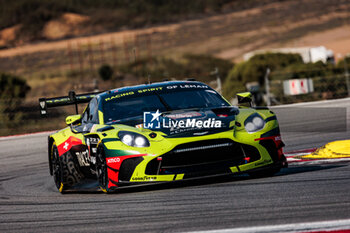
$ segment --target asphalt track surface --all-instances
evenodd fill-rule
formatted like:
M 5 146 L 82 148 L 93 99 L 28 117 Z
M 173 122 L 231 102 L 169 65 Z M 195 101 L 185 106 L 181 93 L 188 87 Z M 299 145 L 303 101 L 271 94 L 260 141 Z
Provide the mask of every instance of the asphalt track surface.
M 207 230 L 285 224 L 302 223 L 318 221 L 350 219 L 350 163 L 336 163 L 312 165 L 294 165 L 284 169 L 274 177 L 255 179 L 243 176 L 217 178 L 129 189 L 112 194 L 91 191 L 77 192 L 63 195 L 58 193 L 48 172 L 46 133 L 24 136 L 0 138 L 0 232 L 177 232 Z M 347 124 L 349 117 L 346 110 L 350 107 L 350 98 L 336 101 L 315 103 L 306 105 L 296 105 L 275 109 L 281 123 L 282 137 L 286 144 L 286 151 L 317 147 L 333 140 L 350 139 L 350 133 Z M 317 107 L 324 107 L 329 110 L 321 110 Z

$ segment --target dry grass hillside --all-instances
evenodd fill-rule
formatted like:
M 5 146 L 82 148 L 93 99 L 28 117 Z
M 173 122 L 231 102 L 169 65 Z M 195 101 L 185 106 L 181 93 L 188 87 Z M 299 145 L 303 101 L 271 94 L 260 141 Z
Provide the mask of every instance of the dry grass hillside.
M 350 53 L 350 0 L 248 0 L 213 0 L 203 0 L 209 8 L 196 5 L 191 1 L 178 0 L 187 4 L 199 7 L 199 12 L 187 9 L 185 13 L 179 11 L 180 7 L 176 6 L 177 12 L 168 7 L 165 12 L 173 12 L 165 17 L 159 14 L 160 8 L 151 8 L 145 14 L 139 9 L 142 15 L 129 17 L 130 21 L 113 21 L 118 18 L 129 19 L 123 10 L 117 9 L 91 8 L 80 11 L 70 5 L 68 7 L 61 5 L 58 13 L 47 13 L 51 3 L 58 3 L 56 0 L 45 1 L 46 8 L 40 8 L 42 1 L 36 0 L 19 0 L 11 2 L 22 10 L 22 15 L 13 15 L 0 6 L 0 18 L 8 20 L 8 24 L 0 19 L 0 71 L 24 77 L 31 88 L 17 115 L 19 120 L 0 130 L 0 135 L 56 129 L 64 126 L 64 117 L 71 112 L 68 108 L 66 112 L 54 112 L 55 118 L 48 121 L 39 121 L 36 106 L 38 97 L 65 95 L 71 90 L 75 90 L 79 93 L 93 90 L 96 84 L 103 89 L 145 82 L 147 75 L 143 65 L 147 63 L 153 65 L 155 61 L 163 61 L 157 65 L 168 64 L 158 71 L 158 80 L 175 77 L 179 70 L 185 68 L 181 64 L 185 58 L 184 54 L 207 54 L 237 62 L 241 60 L 244 53 L 258 49 L 282 47 L 316 46 L 323 45 L 343 55 Z M 97 69 L 104 64 L 110 64 L 115 70 L 114 79 L 106 82 L 99 79 Z M 196 70 L 200 62 L 194 58 L 187 67 L 191 66 L 189 76 L 201 80 Z M 217 65 L 209 63 L 204 74 L 208 78 Z M 31 5 L 20 7 L 28 2 L 37 4 L 38 10 L 28 13 Z M 47 16 L 39 20 L 36 26 L 27 22 L 36 22 L 37 12 Z M 101 1 L 83 0 L 93 6 Z M 61 3 L 71 3 L 74 1 L 62 0 Z M 141 0 L 137 2 L 150 3 L 150 1 Z M 133 73 L 128 73 L 128 69 L 133 69 Z M 121 1 L 108 1 L 114 4 Z M 168 1 L 162 1 L 167 7 Z M 210 58 L 204 62 L 214 60 Z M 137 10 L 132 13 L 137 14 Z
M 46 81 L 50 81 L 55 86 L 67 81 L 66 77 L 79 73 L 79 70 L 96 69 L 103 63 L 118 64 L 132 61 L 135 57 L 142 58 L 149 56 L 163 56 L 178 59 L 185 53 L 204 54 L 210 54 L 222 58 L 239 61 L 244 53 L 257 49 L 287 46 L 313 46 L 324 45 L 338 53 L 346 54 L 350 52 L 350 0 L 334 0 L 330 1 L 318 0 L 287 0 L 283 1 L 263 1 L 255 7 L 251 6 L 239 11 L 233 11 L 199 18 L 166 25 L 129 30 L 124 30 L 89 36 L 79 36 L 86 34 L 86 28 L 82 27 L 90 20 L 87 16 L 68 13 L 46 23 L 43 27 L 43 33 L 54 41 L 38 41 L 34 43 L 7 49 L 0 50 L 0 70 L 14 73 L 25 77 L 35 92 L 29 93 L 31 98 L 44 93 L 37 91 L 44 86 Z M 2 31 L 1 37 L 11 38 L 18 28 L 14 27 Z M 59 89 L 54 89 L 55 94 L 65 94 L 72 86 L 67 86 Z M 69 32 L 72 38 L 66 39 L 58 39 Z M 89 73 L 97 76 L 96 72 Z M 91 79 L 91 75 L 85 78 Z

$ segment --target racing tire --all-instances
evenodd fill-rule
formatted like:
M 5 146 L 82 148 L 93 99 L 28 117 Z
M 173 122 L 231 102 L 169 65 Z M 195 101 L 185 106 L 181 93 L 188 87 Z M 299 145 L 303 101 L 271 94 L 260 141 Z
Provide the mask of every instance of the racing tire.
M 57 147 L 55 143 L 53 143 L 52 146 L 50 156 L 51 161 L 50 163 L 52 167 L 51 170 L 52 170 L 52 174 L 54 181 L 55 184 L 58 190 L 61 192 L 64 190 L 62 189 L 61 190 L 62 177 L 63 172 L 62 171 L 62 166 L 60 160 L 58 151 Z M 63 185 L 62 187 L 63 188 Z
M 68 189 L 79 183 L 84 177 L 82 173 L 80 172 L 79 167 L 71 153 L 69 151 L 64 154 L 60 156 L 59 155 L 57 147 L 55 143 L 53 143 L 51 152 L 52 166 L 53 176 L 55 184 L 60 193 L 63 193 Z
M 104 150 L 102 146 L 100 146 L 97 148 L 96 159 L 96 174 L 97 178 L 100 188 L 104 193 L 108 193 L 109 192 L 108 183 L 108 178 L 107 167 Z

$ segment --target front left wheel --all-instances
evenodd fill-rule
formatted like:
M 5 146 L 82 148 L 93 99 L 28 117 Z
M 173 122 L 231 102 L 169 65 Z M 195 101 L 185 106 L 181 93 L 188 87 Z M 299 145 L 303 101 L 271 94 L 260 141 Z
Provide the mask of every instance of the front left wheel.
M 62 193 L 63 191 L 62 174 L 63 174 L 62 170 L 62 166 L 60 160 L 58 151 L 57 147 L 55 143 L 53 143 L 51 151 L 51 158 L 52 174 L 54 181 L 55 184 L 58 190 Z

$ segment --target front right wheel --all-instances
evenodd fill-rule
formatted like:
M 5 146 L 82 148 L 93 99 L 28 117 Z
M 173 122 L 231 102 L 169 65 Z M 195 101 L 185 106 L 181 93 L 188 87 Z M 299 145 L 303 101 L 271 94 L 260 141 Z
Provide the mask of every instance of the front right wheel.
M 107 193 L 109 192 L 108 183 L 107 165 L 106 162 L 104 150 L 102 146 L 99 146 L 97 150 L 96 157 L 96 173 L 100 188 L 103 192 Z

